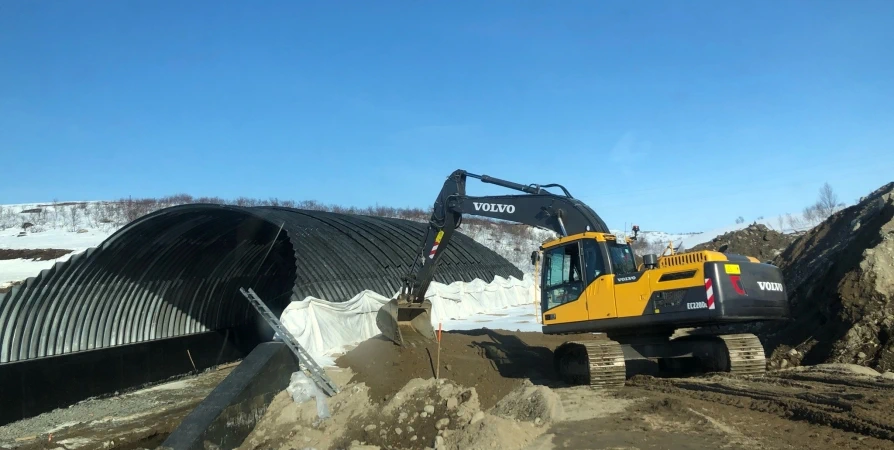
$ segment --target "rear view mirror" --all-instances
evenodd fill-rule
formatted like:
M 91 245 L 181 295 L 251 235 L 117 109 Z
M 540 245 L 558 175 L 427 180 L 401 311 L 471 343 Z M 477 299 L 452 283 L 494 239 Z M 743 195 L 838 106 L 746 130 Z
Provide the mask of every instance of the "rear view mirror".
M 539 260 L 539 252 L 535 251 L 533 251 L 531 255 L 531 261 L 532 265 L 537 265 L 537 264 Z

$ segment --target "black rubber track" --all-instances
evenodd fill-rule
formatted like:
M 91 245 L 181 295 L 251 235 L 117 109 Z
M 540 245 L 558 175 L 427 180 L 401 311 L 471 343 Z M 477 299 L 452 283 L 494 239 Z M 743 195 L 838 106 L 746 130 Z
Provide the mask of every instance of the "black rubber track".
M 52 267 L 0 296 L 0 364 L 11 362 L 186 335 L 232 327 L 253 320 L 254 313 L 237 289 L 250 286 L 276 311 L 281 311 L 289 302 L 312 296 L 335 302 L 346 301 L 366 288 L 388 297 L 395 293 L 419 249 L 427 225 L 423 223 L 396 219 L 270 207 L 247 208 L 221 205 L 195 204 L 167 208 L 133 221 L 99 245 Z M 522 278 L 521 271 L 499 255 L 459 232 L 441 261 L 435 280 L 444 283 L 480 279 L 490 282 L 497 276 Z

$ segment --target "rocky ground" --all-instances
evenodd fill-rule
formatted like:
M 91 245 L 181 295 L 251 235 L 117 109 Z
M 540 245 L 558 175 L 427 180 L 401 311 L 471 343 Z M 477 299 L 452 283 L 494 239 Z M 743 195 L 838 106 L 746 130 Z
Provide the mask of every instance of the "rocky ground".
M 894 450 L 894 380 L 865 367 L 840 364 L 772 371 L 768 375 L 749 377 L 712 374 L 681 378 L 663 378 L 632 373 L 625 387 L 604 392 L 584 386 L 568 386 L 550 378 L 552 342 L 538 334 L 484 330 L 468 334 L 445 333 L 442 346 L 440 380 L 432 376 L 438 351 L 426 346 L 400 350 L 409 375 L 400 370 L 405 366 L 391 359 L 391 352 L 373 339 L 338 360 L 342 392 L 326 400 L 331 417 L 319 419 L 315 401 L 296 404 L 285 390 L 276 397 L 259 425 L 241 446 L 241 450 L 278 448 L 289 449 L 558 449 L 756 449 L 849 448 Z M 506 356 L 521 355 L 525 362 L 508 370 L 501 366 Z M 369 370 L 372 360 L 377 360 L 375 377 L 358 369 Z M 428 372 L 420 368 L 422 359 L 428 362 Z
M 192 376 L 107 398 L 93 399 L 31 418 L 0 427 L 0 449 L 30 450 L 35 449 L 64 449 L 68 450 L 109 449 L 131 450 L 156 448 L 180 423 L 231 371 L 235 364 L 230 364 Z
M 238 449 L 497 449 L 787 449 L 820 448 L 894 449 L 894 377 L 858 365 L 834 364 L 774 370 L 763 376 L 745 377 L 711 374 L 682 378 L 663 378 L 632 373 L 624 388 L 605 391 L 563 384 L 551 378 L 551 351 L 558 340 L 535 333 L 477 330 L 466 333 L 444 333 L 439 380 L 433 377 L 438 347 L 421 346 L 400 350 L 410 374 L 402 374 L 402 364 L 390 359 L 398 351 L 372 339 L 342 357 L 329 372 L 342 391 L 324 402 L 329 416 L 321 420 L 314 400 L 296 404 L 286 390 L 276 396 L 258 426 Z M 154 449 L 232 368 L 226 368 L 108 399 L 94 400 L 0 428 L 0 449 Z M 372 365 L 373 354 L 382 358 L 381 375 L 371 377 L 354 369 Z M 506 363 L 512 356 L 521 356 L 527 369 Z M 429 373 L 419 367 L 427 359 Z
M 791 321 L 727 327 L 730 332 L 751 332 L 757 334 L 764 344 L 770 368 L 779 368 L 826 363 L 848 363 L 869 367 L 881 372 L 894 371 L 894 183 L 889 183 L 864 197 L 857 204 L 839 211 L 812 229 L 794 239 L 757 225 L 721 236 L 694 249 L 709 249 L 765 257 L 782 270 L 791 308 Z
M 706 243 L 700 244 L 690 249 L 685 249 L 686 252 L 708 250 L 752 256 L 761 261 L 770 261 L 778 256 L 796 239 L 795 235 L 781 233 L 770 229 L 766 226 L 761 224 L 753 224 L 743 229 L 721 235 Z
M 772 324 L 756 329 L 764 342 L 772 365 L 794 365 L 839 362 L 867 366 L 882 372 L 894 370 L 894 182 L 870 194 L 858 204 L 840 211 L 801 237 L 776 258 L 775 263 L 782 269 L 791 304 L 793 320 L 780 324 Z

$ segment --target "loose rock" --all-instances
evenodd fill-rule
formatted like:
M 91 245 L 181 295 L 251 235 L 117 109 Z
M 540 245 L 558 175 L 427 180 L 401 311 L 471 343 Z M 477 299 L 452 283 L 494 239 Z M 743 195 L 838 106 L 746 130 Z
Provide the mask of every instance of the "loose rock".
M 797 365 L 812 365 L 824 363 L 855 363 L 882 372 L 894 369 L 894 255 L 894 184 L 889 183 L 864 198 L 860 203 L 839 211 L 794 241 L 774 262 L 782 270 L 794 320 L 790 322 L 772 323 L 753 329 L 763 341 L 770 359 Z M 853 223 L 859 223 L 860 227 L 854 232 Z
M 448 418 L 443 418 L 438 420 L 435 424 L 436 429 L 441 430 L 447 427 L 450 423 L 450 419 Z

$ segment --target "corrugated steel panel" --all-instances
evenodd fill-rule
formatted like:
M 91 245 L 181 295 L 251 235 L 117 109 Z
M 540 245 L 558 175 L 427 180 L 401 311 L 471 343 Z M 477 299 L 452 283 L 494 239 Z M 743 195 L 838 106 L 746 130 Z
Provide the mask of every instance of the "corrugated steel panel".
M 250 320 L 254 312 L 237 290 L 243 286 L 252 287 L 277 312 L 289 302 L 310 296 L 343 302 L 367 288 L 388 297 L 400 288 L 400 283 L 419 251 L 427 224 L 412 221 L 275 207 L 246 208 L 220 205 L 184 205 L 161 210 L 138 219 L 118 231 L 97 247 L 57 264 L 0 296 L 0 364 L 186 335 L 235 326 Z M 522 272 L 502 257 L 459 232 L 442 259 L 435 280 L 442 283 L 479 278 L 490 282 L 496 275 L 522 277 Z

